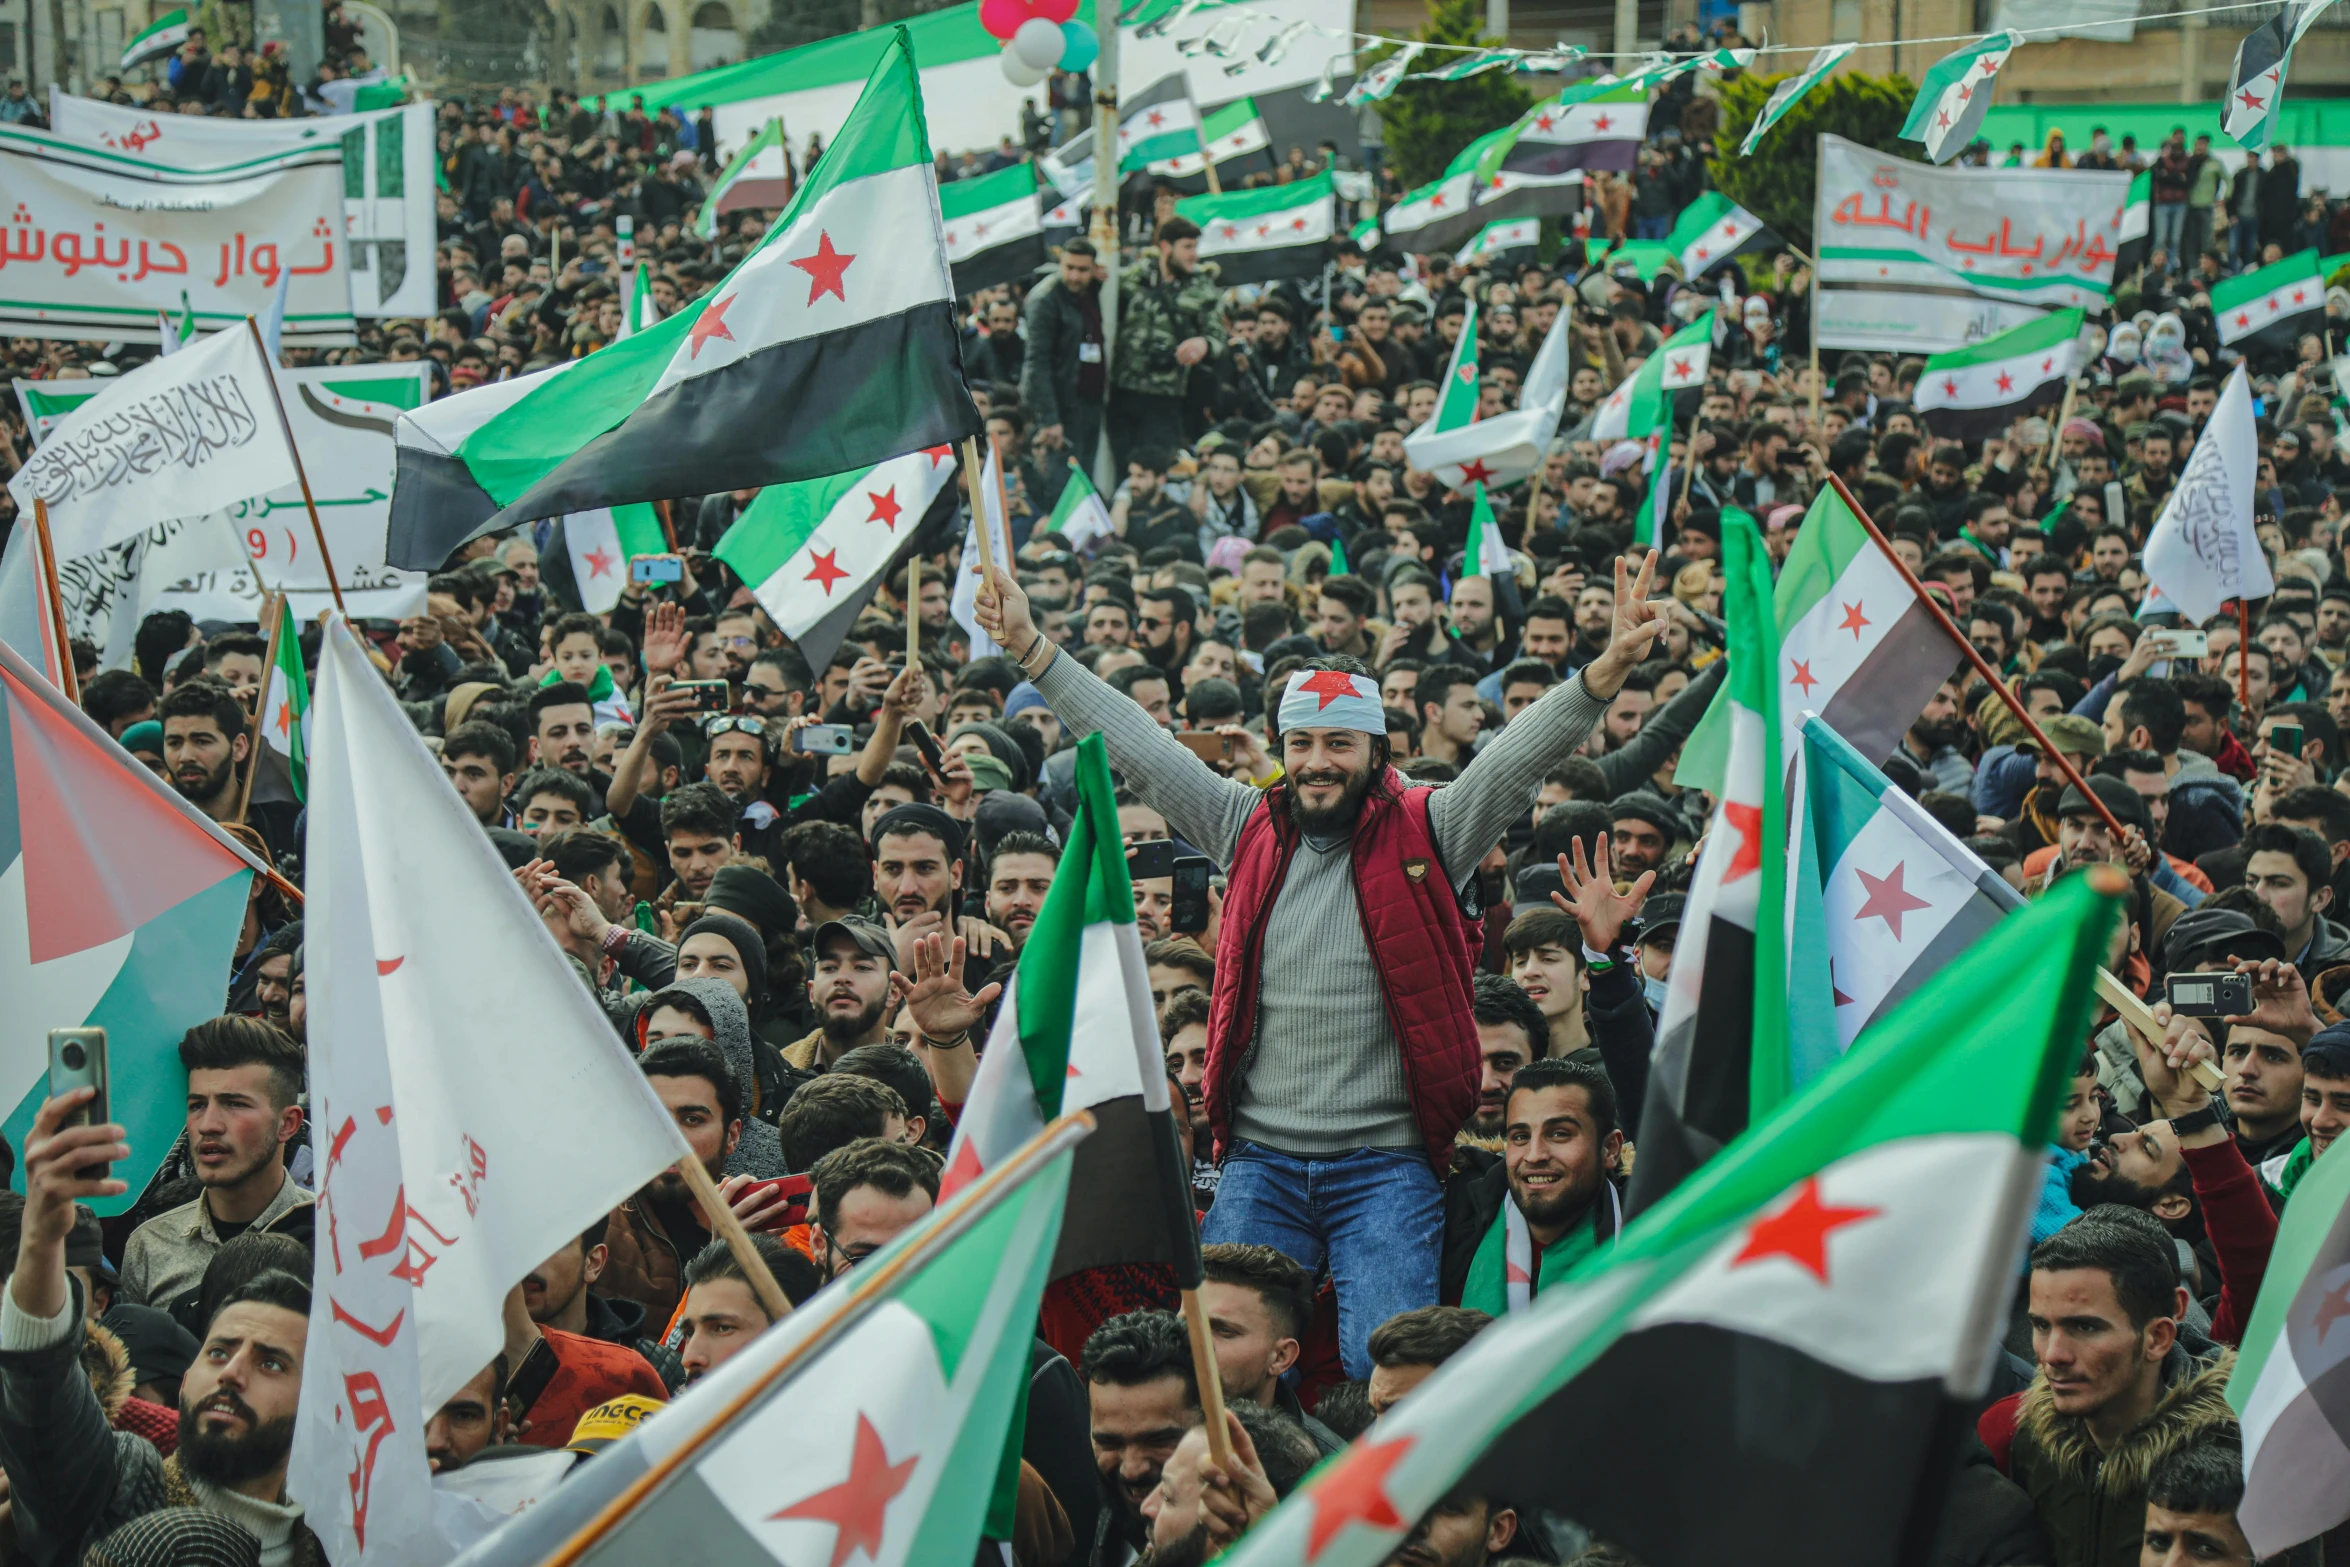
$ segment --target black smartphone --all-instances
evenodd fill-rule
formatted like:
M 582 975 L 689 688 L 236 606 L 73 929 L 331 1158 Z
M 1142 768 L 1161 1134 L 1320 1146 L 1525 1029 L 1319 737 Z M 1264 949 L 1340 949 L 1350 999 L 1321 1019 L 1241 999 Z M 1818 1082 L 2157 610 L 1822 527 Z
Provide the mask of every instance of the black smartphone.
M 730 683 L 725 680 L 709 681 L 683 681 L 672 684 L 671 690 L 690 694 L 695 712 L 723 713 L 729 710 L 732 700 Z
M 54 1098 L 84 1087 L 96 1089 L 96 1097 L 73 1114 L 65 1125 L 102 1125 L 111 1121 L 107 1034 L 104 1028 L 77 1027 L 52 1029 L 48 1035 L 49 1067 L 48 1097 Z M 84 1179 L 106 1179 L 111 1171 L 108 1163 L 82 1165 L 80 1173 Z
M 2279 723 L 2270 729 L 2267 736 L 2270 754 L 2300 761 L 2304 740 L 2304 731 L 2300 725 Z
M 1170 838 L 1139 841 L 1128 849 L 1128 866 L 1130 881 L 1152 880 L 1169 877 L 1173 874 L 1177 861 L 1174 842 Z
M 1168 928 L 1178 933 L 1193 934 L 1206 931 L 1209 919 L 1209 886 L 1212 864 L 1205 856 L 1180 856 L 1172 862 L 1173 890 Z
M 928 770 L 935 776 L 942 777 L 945 758 L 942 750 L 924 722 L 918 719 L 909 721 L 904 727 L 903 734 L 916 748 Z
M 2241 1016 L 2253 1012 L 2250 976 L 2242 973 L 2225 972 L 2174 973 L 2166 977 L 2165 994 L 2175 1014 L 2192 1016 Z
M 853 749 L 854 738 L 851 726 L 843 724 L 817 724 L 794 730 L 792 736 L 792 749 L 803 754 L 835 755 L 846 754 Z

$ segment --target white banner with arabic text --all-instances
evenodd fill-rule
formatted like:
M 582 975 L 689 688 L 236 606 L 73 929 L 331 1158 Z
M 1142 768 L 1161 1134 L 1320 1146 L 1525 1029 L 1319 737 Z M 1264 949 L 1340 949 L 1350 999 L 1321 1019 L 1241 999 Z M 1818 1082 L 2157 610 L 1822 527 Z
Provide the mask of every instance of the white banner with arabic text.
M 1955 349 L 2064 307 L 2102 308 L 2110 292 L 2130 176 L 2125 172 L 1939 167 L 1901 159 L 1830 134 L 1819 137 L 1814 239 L 1820 264 L 1819 339 L 1822 346 L 1927 353 Z
M 265 311 L 282 270 L 291 272 L 283 341 L 288 346 L 339 346 L 356 342 L 344 224 L 342 152 L 335 144 L 205 172 L 191 172 L 9 127 L 0 129 L 0 336 L 151 343 L 160 341 L 159 309 L 177 315 L 184 292 L 202 329 L 213 331 Z
M 429 101 L 345 116 L 255 120 L 163 113 L 76 96 L 51 88 L 52 133 L 70 141 L 190 171 L 207 170 L 334 145 L 343 156 L 343 213 L 353 311 L 362 318 L 427 317 L 436 311 L 435 105 Z

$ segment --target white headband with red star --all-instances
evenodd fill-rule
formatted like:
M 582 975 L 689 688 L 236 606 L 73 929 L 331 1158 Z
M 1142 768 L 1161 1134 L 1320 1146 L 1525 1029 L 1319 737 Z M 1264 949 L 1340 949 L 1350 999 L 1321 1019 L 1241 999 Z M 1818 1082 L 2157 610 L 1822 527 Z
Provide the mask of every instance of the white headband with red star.
M 1386 734 L 1385 718 L 1377 684 L 1368 678 L 1331 670 L 1297 672 L 1291 676 L 1278 712 L 1282 730 L 1300 727 L 1344 728 L 1379 735 Z

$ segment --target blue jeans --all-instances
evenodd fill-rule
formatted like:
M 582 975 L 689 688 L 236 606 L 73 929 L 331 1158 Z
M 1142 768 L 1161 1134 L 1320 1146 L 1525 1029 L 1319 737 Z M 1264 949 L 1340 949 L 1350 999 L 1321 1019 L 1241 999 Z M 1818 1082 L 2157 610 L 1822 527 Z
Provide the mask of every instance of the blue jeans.
M 1668 237 L 1674 220 L 1668 216 L 1652 217 L 1635 217 L 1633 221 L 1633 238 L 1640 240 L 1662 240 Z
M 1242 1141 L 1228 1154 L 1202 1234 L 1207 1243 L 1269 1244 L 1318 1276 L 1326 1267 L 1335 1284 L 1342 1358 L 1348 1378 L 1365 1381 L 1372 1370 L 1366 1342 L 1375 1328 L 1397 1313 L 1437 1304 L 1443 1219 L 1440 1188 L 1426 1159 L 1416 1152 L 1365 1149 L 1341 1156 L 1307 1160 Z
M 2152 248 L 2164 251 L 2169 262 L 2175 269 L 2181 266 L 2180 250 L 2187 210 L 2186 203 L 2153 203 L 2150 242 Z

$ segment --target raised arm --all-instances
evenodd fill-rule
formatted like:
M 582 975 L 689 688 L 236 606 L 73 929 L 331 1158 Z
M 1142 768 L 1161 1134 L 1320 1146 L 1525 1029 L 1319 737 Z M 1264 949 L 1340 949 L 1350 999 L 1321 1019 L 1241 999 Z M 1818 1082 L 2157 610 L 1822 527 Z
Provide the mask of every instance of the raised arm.
M 976 597 L 975 612 L 983 630 L 1013 657 L 1072 734 L 1100 733 L 1125 783 L 1166 817 L 1175 834 L 1220 863 L 1229 863 L 1244 822 L 1263 797 L 1253 785 L 1222 777 L 1170 735 L 1129 698 L 1108 686 L 1036 630 L 1023 589 L 999 566 L 988 573 Z
M 1521 712 L 1475 755 L 1457 781 L 1439 790 L 1430 804 L 1430 815 L 1448 877 L 1457 885 L 1514 820 L 1531 806 L 1545 772 L 1581 744 L 1664 625 L 1665 610 L 1648 599 L 1655 577 L 1656 555 L 1651 550 L 1634 574 L 1619 556 L 1615 568 L 1616 606 L 1610 644 L 1573 678 Z

